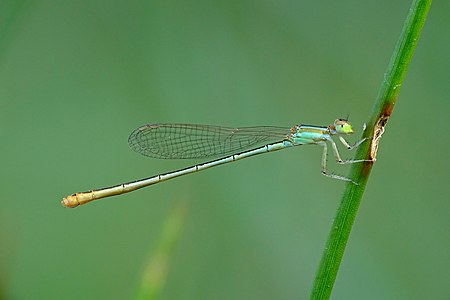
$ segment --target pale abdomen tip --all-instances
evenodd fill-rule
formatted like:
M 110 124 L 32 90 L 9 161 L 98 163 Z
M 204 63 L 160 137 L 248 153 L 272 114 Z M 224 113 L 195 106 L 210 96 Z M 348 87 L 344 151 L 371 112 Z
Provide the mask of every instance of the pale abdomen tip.
M 79 204 L 79 200 L 78 202 L 77 195 L 75 194 L 73 194 L 69 196 L 64 198 L 63 199 L 61 202 L 62 205 L 69 208 L 73 208 L 78 206 Z

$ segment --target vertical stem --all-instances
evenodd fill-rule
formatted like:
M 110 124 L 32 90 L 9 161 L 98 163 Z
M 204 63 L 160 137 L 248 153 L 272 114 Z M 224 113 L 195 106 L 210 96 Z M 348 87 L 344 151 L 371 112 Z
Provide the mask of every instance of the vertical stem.
M 370 120 L 363 136 L 371 138 L 371 142 L 360 146 L 355 157 L 369 159 L 375 161 L 380 139 L 385 130 L 387 122 L 391 114 L 409 63 L 431 4 L 431 0 L 414 0 L 412 4 L 401 34 L 392 56 L 375 102 Z M 313 285 L 310 299 L 329 299 L 345 249 L 357 212 L 373 163 L 369 162 L 360 164 L 353 164 L 351 170 L 351 178 L 355 178 L 359 185 L 347 184 L 346 188 L 331 229 Z
M 142 278 L 140 287 L 138 291 L 137 300 L 154 300 L 159 299 L 160 294 L 164 286 L 169 268 L 169 265 L 172 259 L 175 246 L 181 236 L 185 223 L 188 206 L 188 202 L 182 199 L 176 203 L 174 207 L 166 219 L 163 225 L 156 248 L 149 257 Z

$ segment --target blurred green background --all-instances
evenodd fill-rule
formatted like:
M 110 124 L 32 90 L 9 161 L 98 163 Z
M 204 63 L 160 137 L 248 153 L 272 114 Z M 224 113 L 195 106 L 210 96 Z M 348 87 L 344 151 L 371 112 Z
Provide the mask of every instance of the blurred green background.
M 1 143 L 0 278 L 1 297 L 5 299 L 134 299 L 149 255 L 155 248 L 163 222 L 179 199 L 190 203 L 184 230 L 175 248 L 161 299 L 306 299 L 345 183 L 320 176 L 321 148 L 303 147 L 256 157 L 78 208 L 65 210 L 58 202 L 68 194 L 146 177 L 193 164 L 199 161 L 160 161 L 141 156 L 128 149 L 127 138 L 133 129 L 145 123 L 182 122 L 236 126 L 268 125 L 289 126 L 300 123 L 325 125 L 348 114 L 358 132 L 351 140 L 359 139 L 362 124 L 366 121 L 411 3 L 406 1 L 265 1 L 50 1 L 4 0 L 0 2 L 0 139 Z M 449 136 L 448 132 L 450 49 L 450 2 L 437 0 L 432 6 L 385 135 L 333 290 L 332 299 L 450 299 Z M 349 168 L 332 165 L 336 172 L 345 175 Z M 354 154 L 343 150 L 347 158 Z

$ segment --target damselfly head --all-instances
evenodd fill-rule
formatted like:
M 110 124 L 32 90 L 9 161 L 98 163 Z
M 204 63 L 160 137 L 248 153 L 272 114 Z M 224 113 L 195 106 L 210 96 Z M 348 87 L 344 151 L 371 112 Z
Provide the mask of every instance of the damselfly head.
M 348 120 L 346 119 L 336 119 L 333 124 L 337 133 L 340 134 L 350 134 L 354 133 L 352 126 Z

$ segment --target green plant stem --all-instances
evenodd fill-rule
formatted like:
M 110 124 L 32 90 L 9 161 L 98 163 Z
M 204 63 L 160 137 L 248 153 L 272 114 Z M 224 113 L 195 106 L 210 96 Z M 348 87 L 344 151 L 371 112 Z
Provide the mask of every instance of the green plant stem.
M 375 161 L 379 142 L 392 111 L 407 69 L 431 4 L 431 0 L 414 0 L 412 4 L 401 34 L 390 61 L 373 108 L 373 111 L 363 136 L 372 140 L 370 143 L 366 143 L 358 149 L 356 156 Z M 310 299 L 329 299 L 345 249 L 368 178 L 372 168 L 373 162 L 358 164 L 353 164 L 350 178 L 355 178 L 360 185 L 355 185 L 351 183 L 347 185 L 331 229 L 313 285 Z
M 150 255 L 144 271 L 136 299 L 139 300 L 153 300 L 158 299 L 165 283 L 170 263 L 172 259 L 175 246 L 180 238 L 185 225 L 185 221 L 188 208 L 188 202 L 183 199 L 177 202 L 166 219 L 163 225 L 156 248 Z

